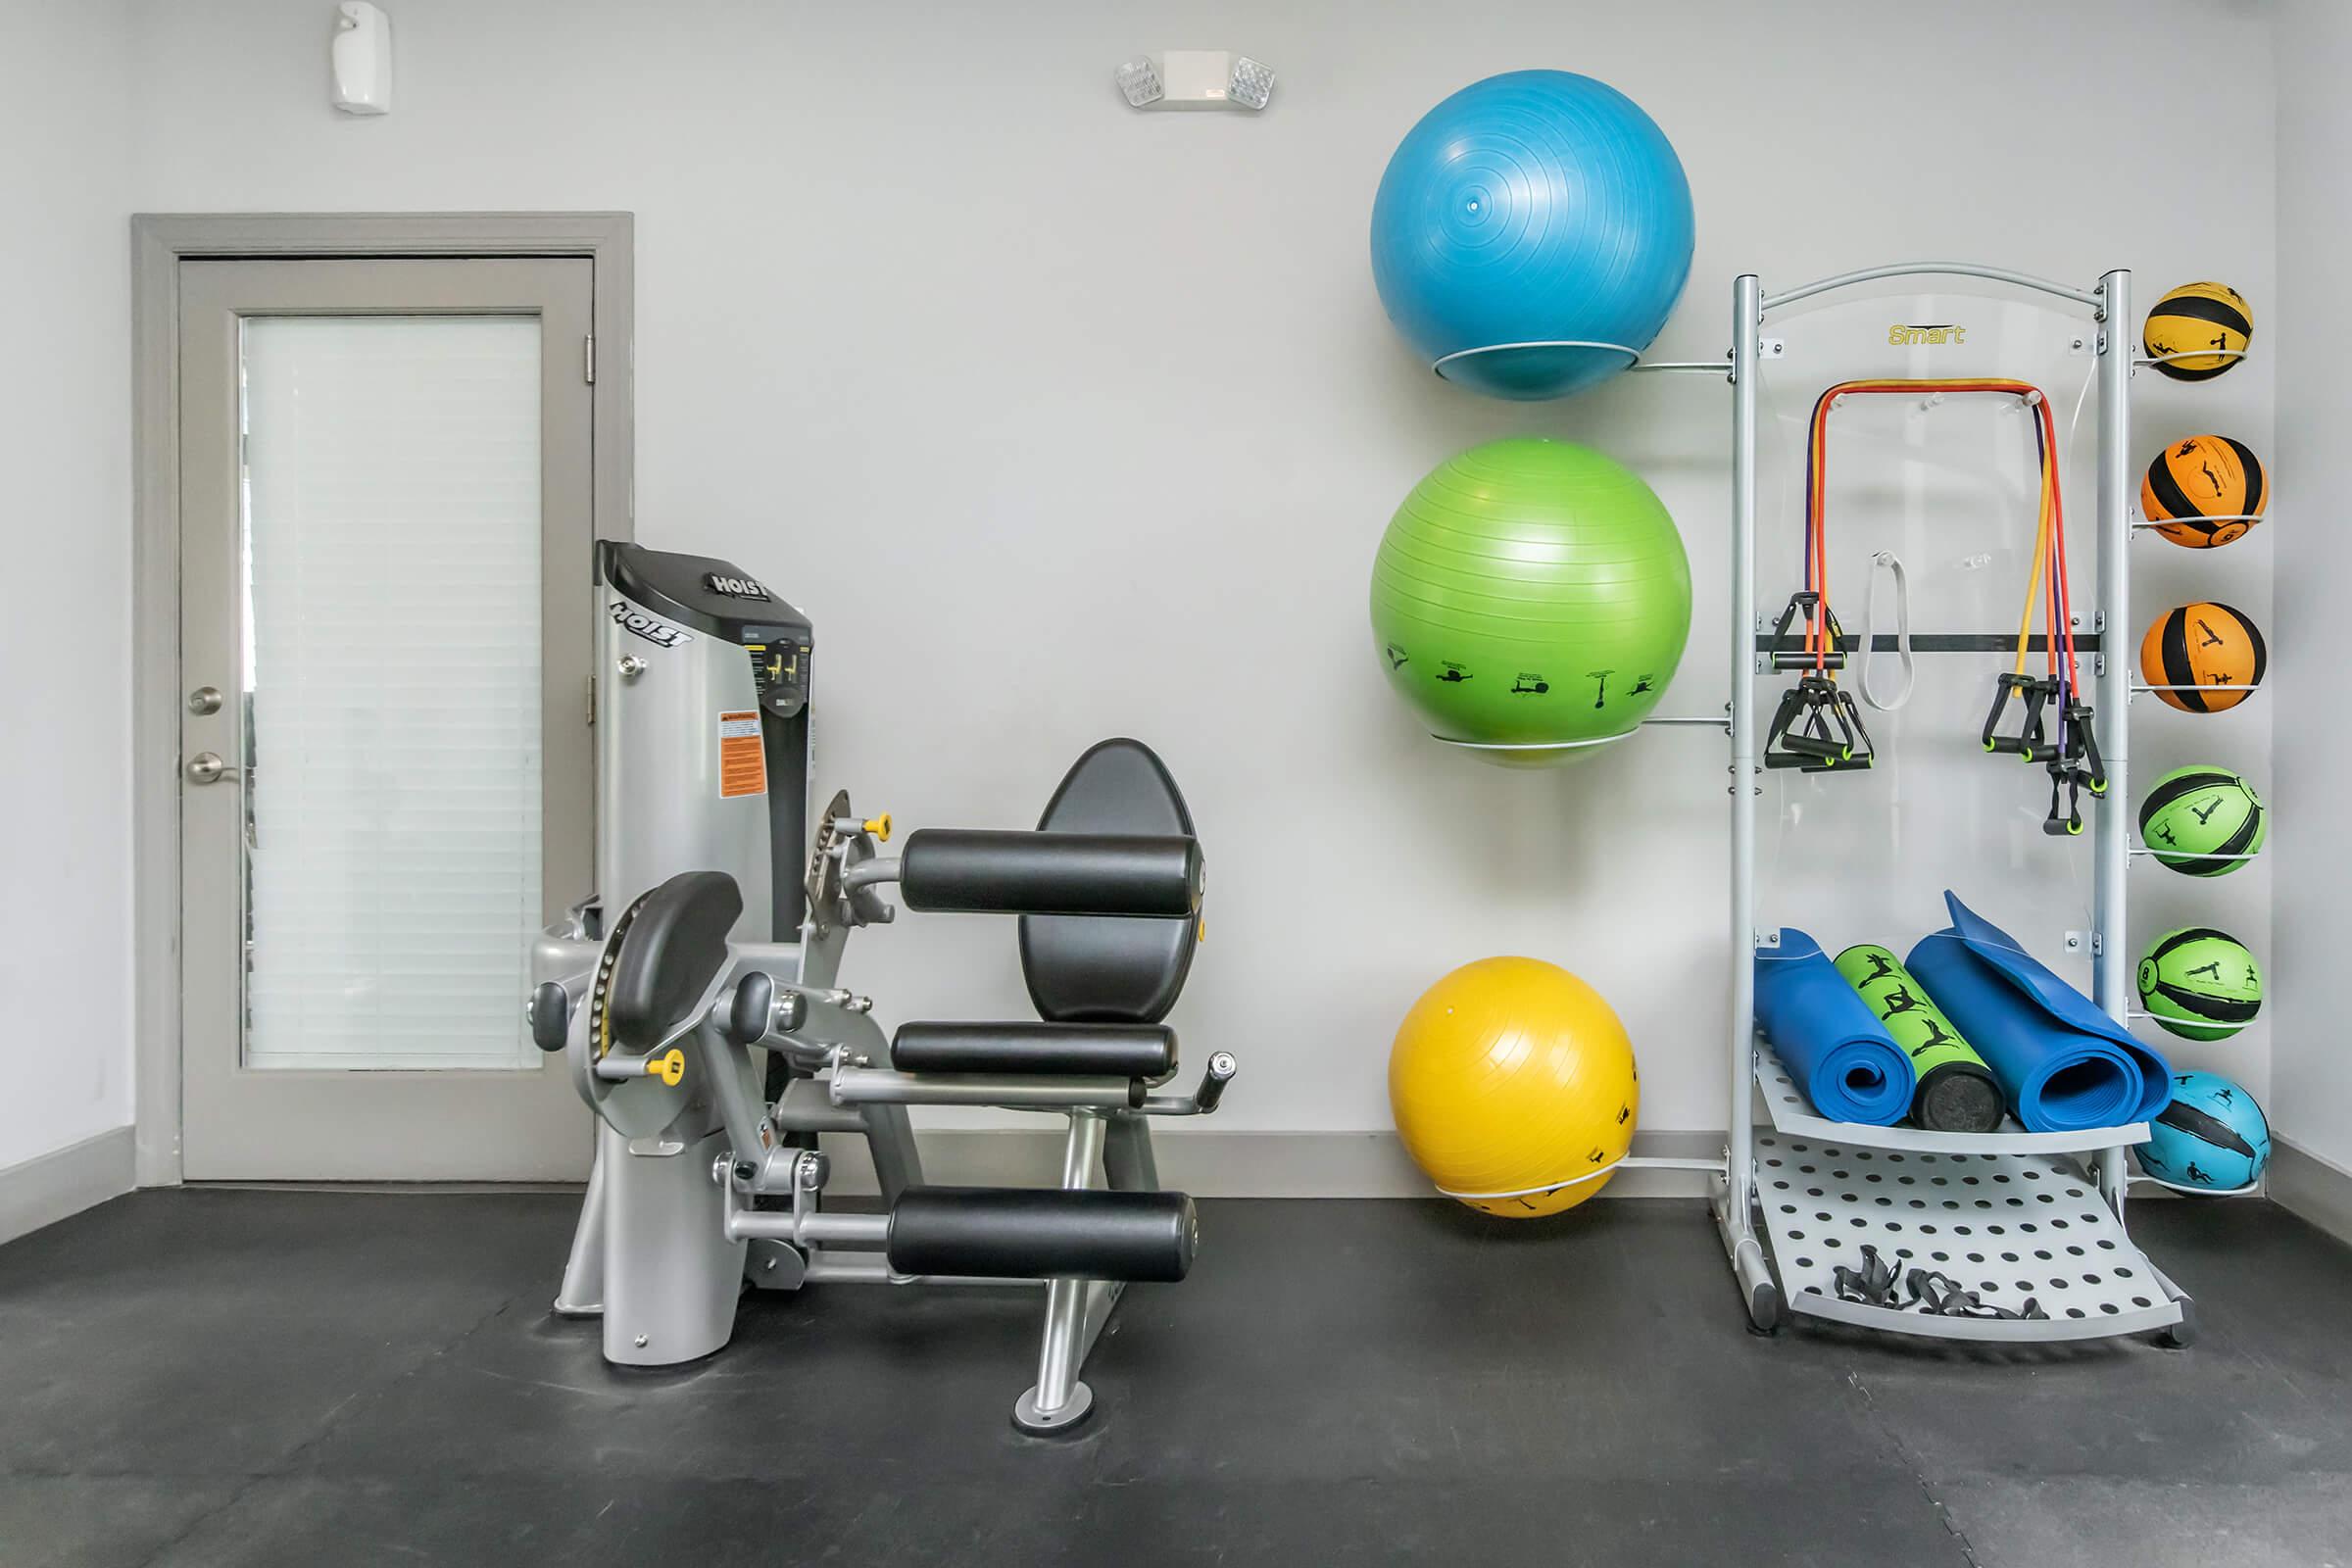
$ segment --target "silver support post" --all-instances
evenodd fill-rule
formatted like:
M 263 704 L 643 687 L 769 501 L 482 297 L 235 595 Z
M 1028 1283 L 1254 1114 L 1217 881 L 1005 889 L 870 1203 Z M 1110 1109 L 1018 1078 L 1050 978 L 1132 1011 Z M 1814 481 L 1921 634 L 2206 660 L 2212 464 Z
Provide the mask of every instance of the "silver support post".
M 1149 1124 L 1143 1116 L 1130 1112 L 1114 1112 L 1109 1115 L 1103 1152 L 1106 1185 L 1113 1190 L 1136 1192 L 1159 1190 L 1159 1182 Z
M 606 1213 L 609 1159 L 626 1159 L 625 1139 L 599 1117 L 595 1125 L 595 1151 L 579 1219 L 553 1309 L 561 1316 L 590 1316 L 602 1314 L 604 1306 L 606 1263 Z
M 1752 1320 L 1760 1329 L 1777 1326 L 1781 1306 L 1752 1225 L 1751 1058 L 1754 1047 L 1755 830 L 1758 765 L 1754 725 L 1756 473 L 1762 290 L 1756 274 L 1743 274 L 1735 279 L 1732 356 L 1734 441 L 1731 548 L 1730 794 L 1731 801 L 1730 998 L 1727 1050 L 1727 1129 L 1725 1181 L 1715 1217 Z
M 1085 1356 L 1105 1318 L 1116 1295 L 1077 1278 L 1056 1278 L 1050 1281 L 1037 1383 L 1016 1401 L 1012 1420 L 1021 1430 L 1042 1436 L 1071 1429 L 1090 1412 L 1093 1401 L 1092 1390 L 1077 1376 Z M 1091 1187 L 1094 1169 L 1103 1152 L 1106 1124 L 1103 1115 L 1075 1110 L 1070 1116 L 1061 1184 L 1065 1191 Z
M 894 1203 L 906 1189 L 924 1184 L 919 1152 L 905 1105 L 882 1103 L 866 1103 L 857 1106 L 876 1175 L 878 1188 L 886 1204 Z
M 2119 269 L 2103 274 L 2099 285 L 2097 494 L 2098 606 L 2110 643 L 2096 685 L 2096 709 L 2108 784 L 2094 813 L 2093 999 L 2112 1017 L 2124 1022 L 2134 997 L 2129 974 L 2127 908 L 2131 808 L 2129 706 L 2132 694 L 2132 659 L 2121 639 L 2133 625 L 2130 596 L 2130 501 L 2133 493 L 2130 404 L 2134 323 L 2131 271 Z M 2120 1149 L 2102 1152 L 2097 1173 L 2101 1189 L 2120 1218 L 2129 1175 Z

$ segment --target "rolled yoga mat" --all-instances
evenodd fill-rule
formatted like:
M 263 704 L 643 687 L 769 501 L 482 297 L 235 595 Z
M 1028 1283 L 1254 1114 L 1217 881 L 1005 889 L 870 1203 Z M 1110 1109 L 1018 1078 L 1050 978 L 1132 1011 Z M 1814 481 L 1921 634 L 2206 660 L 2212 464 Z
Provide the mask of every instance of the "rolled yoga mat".
M 1834 1120 L 1883 1126 L 1893 1124 L 1909 1113 L 1919 1080 L 1910 1058 L 1812 937 L 1794 928 L 1783 927 L 1779 949 L 1755 952 L 1755 1013 L 1778 1056 L 1820 1115 Z
M 2162 1055 L 2143 1045 L 2085 997 L 2034 958 L 2007 933 L 1977 915 L 1947 890 L 1952 926 L 1924 938 L 1907 956 L 1905 967 L 1990 1067 L 2021 1125 L 2031 1132 L 2069 1132 L 2145 1121 L 2169 1102 L 2171 1068 Z
M 1942 1132 L 1983 1133 L 1996 1130 L 2004 1118 L 2005 1099 L 1994 1075 L 1888 948 L 1861 943 L 1838 954 L 1834 964 L 1910 1058 L 1919 1079 L 1910 1118 L 1922 1128 Z

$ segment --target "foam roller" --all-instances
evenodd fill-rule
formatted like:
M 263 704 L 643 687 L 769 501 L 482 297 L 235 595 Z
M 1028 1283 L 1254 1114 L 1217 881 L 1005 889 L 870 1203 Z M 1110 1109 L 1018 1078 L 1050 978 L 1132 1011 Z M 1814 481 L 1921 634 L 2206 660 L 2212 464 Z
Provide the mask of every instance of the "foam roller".
M 1197 839 L 1179 835 L 1126 835 L 1016 831 L 926 829 L 909 834 L 901 853 L 900 890 L 906 906 L 920 911 L 1185 918 L 1197 913 L 1201 896 L 1203 858 Z
M 1184 1279 L 1196 1246 L 1197 1221 L 1193 1200 L 1181 1193 L 1088 1190 L 922 1187 L 906 1191 L 892 1207 L 886 1251 L 891 1268 L 902 1273 L 992 1278 L 1075 1278 L 1168 1283 Z
M 1987 1066 L 1887 948 L 1862 943 L 1842 951 L 1834 961 L 1839 974 L 1850 983 L 1911 1059 L 1918 1077 L 1911 1119 L 1923 1128 L 1941 1132 L 1984 1133 L 1997 1130 L 2004 1116 L 2004 1095 Z

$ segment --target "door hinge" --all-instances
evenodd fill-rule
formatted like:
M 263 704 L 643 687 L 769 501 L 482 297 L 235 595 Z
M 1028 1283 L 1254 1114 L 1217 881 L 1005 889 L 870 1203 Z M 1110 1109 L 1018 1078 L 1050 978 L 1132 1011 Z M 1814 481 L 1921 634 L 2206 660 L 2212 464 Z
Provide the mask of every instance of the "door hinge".
M 596 338 L 591 334 L 583 338 L 583 368 L 584 378 L 587 383 L 593 385 L 596 379 Z
M 596 721 L 597 678 L 593 673 L 588 676 L 586 681 L 587 697 L 585 721 L 588 726 L 593 727 Z

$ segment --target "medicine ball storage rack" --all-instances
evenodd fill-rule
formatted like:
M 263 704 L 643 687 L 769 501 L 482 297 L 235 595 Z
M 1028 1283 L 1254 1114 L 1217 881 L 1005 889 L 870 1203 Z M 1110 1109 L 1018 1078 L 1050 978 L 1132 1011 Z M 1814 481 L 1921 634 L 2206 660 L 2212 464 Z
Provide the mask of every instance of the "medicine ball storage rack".
M 2093 1003 L 2119 1022 L 2136 1016 L 2126 935 L 2129 864 L 2150 852 L 2132 843 L 2128 724 L 2131 696 L 2142 689 L 2124 650 L 2102 633 L 2131 625 L 2128 547 L 2133 535 L 2130 389 L 2136 359 L 2130 271 L 2111 270 L 2086 289 L 1978 263 L 1925 262 L 1867 268 L 1768 294 L 1754 273 L 1734 279 L 1731 352 L 1724 362 L 1646 362 L 1627 347 L 1628 369 L 1725 374 L 1733 392 L 1730 699 L 1723 716 L 1646 717 L 1643 726 L 1718 727 L 1729 734 L 1731 819 L 1729 912 L 1734 954 L 1725 1056 L 1731 1110 L 1724 1155 L 1715 1161 L 1628 1154 L 1610 1167 L 1706 1170 L 1713 1216 L 1754 1329 L 1771 1333 L 1792 1314 L 1933 1338 L 2000 1342 L 2055 1342 L 2153 1333 L 2175 1347 L 2194 1338 L 2193 1302 L 2132 1244 L 2125 1226 L 2129 1149 L 2150 1137 L 2146 1121 L 2069 1133 L 1947 1133 L 1830 1121 L 1817 1115 L 1758 1034 L 1751 951 L 1778 946 L 1780 931 L 1757 920 L 1757 803 L 1764 775 L 1755 689 L 1782 643 L 1756 610 L 1759 372 L 1788 347 L 1764 334 L 1770 313 L 1833 291 L 1915 275 L 1981 279 L 2064 302 L 2091 322 L 2077 348 L 2095 352 L 2096 596 L 2074 643 L 2093 664 L 2088 686 L 2104 727 L 2106 784 L 2090 822 L 2092 904 L 2089 931 L 2068 934 L 2068 949 L 2090 958 Z M 1984 653 L 2008 642 L 1967 634 L 1907 639 L 1914 652 Z M 1839 1272 L 1885 1285 L 1885 1305 L 1840 1298 Z M 1432 735 L 1455 748 L 1494 753 L 1566 752 L 1560 745 L 1478 743 Z M 1894 1294 L 1912 1270 L 1936 1274 L 1924 1303 Z M 1884 636 L 1840 639 L 1838 648 L 1897 646 Z M 1441 358 L 1432 369 L 1485 351 L 1474 348 Z M 1503 344 L 1500 349 L 1608 345 Z M 1623 735 L 1577 743 L 1595 748 Z
M 2192 1188 L 2145 1172 L 2131 1180 L 2197 1198 L 2225 1198 L 2257 1196 L 2265 1190 L 2261 1177 L 2234 1188 Z M 2244 359 L 2246 350 L 2222 348 L 2140 356 L 2132 361 L 2134 368 L 2160 368 L 2169 362 L 2187 359 L 2220 359 L 2233 364 Z M 2172 860 L 2226 861 L 2240 864 L 2254 858 L 2259 851 L 2233 855 L 2186 855 L 2166 851 Z M 2143 517 L 2135 505 L 2126 526 L 2134 540 L 2164 525 L 2164 520 Z M 2213 523 L 2242 523 L 2250 527 L 2269 515 L 2264 512 L 2205 515 L 2203 520 Z M 2218 683 L 2194 689 L 2232 691 L 2250 694 L 2264 690 L 2263 682 L 2249 684 Z M 2179 690 L 2178 686 L 2133 681 L 2130 689 L 2133 695 Z M 2130 1021 L 2162 1021 L 2159 1014 L 2134 1006 L 2122 1015 Z M 2133 859 L 2154 858 L 2160 852 L 2146 845 L 2132 845 L 2128 853 Z

